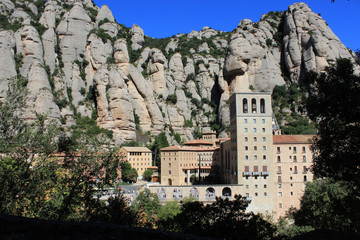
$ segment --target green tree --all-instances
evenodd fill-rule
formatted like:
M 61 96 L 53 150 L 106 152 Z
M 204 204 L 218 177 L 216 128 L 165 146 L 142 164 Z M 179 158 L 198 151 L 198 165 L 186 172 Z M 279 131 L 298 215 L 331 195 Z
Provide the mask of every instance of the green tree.
M 104 151 L 103 146 L 94 141 L 97 137 L 91 138 L 87 134 L 79 135 L 82 143 L 88 143 L 90 147 L 84 144 L 79 144 L 79 151 L 74 151 L 68 138 L 61 138 L 61 145 L 58 141 L 60 130 L 56 123 L 46 120 L 46 116 L 39 115 L 34 123 L 26 123 L 20 117 L 27 101 L 25 84 L 20 80 L 13 79 L 9 82 L 6 100 L 0 103 L 0 153 L 0 182 L 0 213 L 20 216 L 37 217 L 46 219 L 69 220 L 87 220 L 90 213 L 101 206 L 101 202 L 94 197 L 94 187 L 102 188 L 108 179 L 116 179 L 118 161 L 117 156 L 113 151 Z M 60 159 L 53 155 L 59 151 L 61 146 L 65 151 Z M 100 181 L 96 185 L 96 179 Z
M 143 178 L 147 181 L 150 182 L 152 180 L 152 176 L 154 172 L 153 171 L 152 169 L 146 169 L 143 174 Z
M 184 203 L 181 207 L 181 212 L 172 218 L 161 220 L 158 223 L 159 227 L 167 230 L 193 234 L 203 236 L 225 239 L 273 239 L 276 235 L 276 230 L 274 226 L 257 215 L 251 212 L 246 212 L 249 202 L 243 197 L 239 195 L 235 195 L 234 200 L 230 201 L 229 199 L 216 198 L 216 202 L 205 206 L 203 203 L 197 201 Z
M 135 200 L 132 206 L 134 210 L 139 211 L 143 211 L 146 215 L 147 219 L 151 222 L 155 222 L 156 215 L 157 215 L 161 207 L 160 204 L 157 194 L 151 193 L 149 189 L 146 189 L 140 193 Z
M 177 201 L 178 200 L 173 200 L 175 201 L 170 201 L 166 202 L 166 204 L 161 207 L 157 215 L 158 219 L 162 221 L 167 221 L 167 219 L 171 219 L 181 212 L 180 207 L 180 206 Z
M 136 170 L 137 169 L 132 168 L 131 164 L 128 162 L 122 162 L 120 163 L 122 175 L 122 180 L 125 182 L 136 182 L 137 180 L 138 174 Z
M 164 132 L 158 134 L 155 138 L 153 145 L 151 147 L 152 152 L 153 156 L 153 158 L 155 165 L 156 166 L 160 167 L 160 160 L 161 158 L 160 153 L 160 149 L 166 147 L 170 146 L 169 145 L 167 138 Z
M 341 181 L 335 181 L 331 179 L 320 179 L 307 183 L 306 189 L 301 201 L 301 208 L 297 211 L 293 212 L 293 216 L 296 224 L 300 227 L 310 226 L 315 229 L 327 229 L 346 232 L 351 232 L 359 234 L 360 224 L 360 206 L 358 200 L 353 197 L 354 191 L 352 185 L 347 182 Z
M 314 152 L 314 159 L 313 171 L 316 177 L 325 177 L 352 182 L 359 193 L 360 181 L 360 126 L 359 122 L 360 116 L 360 77 L 354 74 L 354 69 L 352 63 L 347 59 L 338 59 L 336 65 L 328 67 L 325 72 L 318 75 L 314 73 L 309 74 L 307 81 L 309 85 L 309 96 L 305 104 L 309 116 L 313 121 L 318 123 L 318 135 L 314 140 L 313 150 Z

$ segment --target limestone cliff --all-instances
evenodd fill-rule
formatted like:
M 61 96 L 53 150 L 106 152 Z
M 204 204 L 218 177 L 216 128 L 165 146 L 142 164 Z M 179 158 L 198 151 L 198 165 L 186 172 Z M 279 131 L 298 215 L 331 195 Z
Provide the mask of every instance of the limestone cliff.
M 8 80 L 14 77 L 23 77 L 27 79 L 29 91 L 29 100 L 24 119 L 33 120 L 37 114 L 46 113 L 48 118 L 60 120 L 65 128 L 72 125 L 76 117 L 83 116 L 96 117 L 99 126 L 113 131 L 116 143 L 133 140 L 142 135 L 150 134 L 155 135 L 165 130 L 170 133 L 167 137 L 174 145 L 179 138 L 187 140 L 194 138 L 197 132 L 215 129 L 223 136 L 228 135 L 229 117 L 229 107 L 228 100 L 232 93 L 238 91 L 271 91 L 277 85 L 293 82 L 298 82 L 311 70 L 320 71 L 340 57 L 354 60 L 355 55 L 344 46 L 321 17 L 314 13 L 305 3 L 294 3 L 284 12 L 271 12 L 262 16 L 259 22 L 254 23 L 247 19 L 240 21 L 238 27 L 231 32 L 224 32 L 205 27 L 201 30 L 162 39 L 153 39 L 147 36 L 140 26 L 135 25 L 129 28 L 116 22 L 111 10 L 106 6 L 99 7 L 94 5 L 91 0 L 38 0 L 34 1 L 20 0 L 0 0 L 0 12 L 4 20 L 1 24 L 0 36 L 0 100 L 5 98 Z

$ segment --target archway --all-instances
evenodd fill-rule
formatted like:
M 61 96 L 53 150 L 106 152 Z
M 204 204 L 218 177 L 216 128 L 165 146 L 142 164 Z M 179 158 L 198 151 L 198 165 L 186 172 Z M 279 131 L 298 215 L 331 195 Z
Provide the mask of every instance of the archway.
M 230 188 L 229 187 L 225 187 L 224 189 L 223 187 L 222 193 L 222 197 L 227 198 L 231 198 L 232 193 Z
M 207 200 L 211 200 L 215 199 L 215 189 L 211 187 L 210 187 L 206 189 L 206 198 Z

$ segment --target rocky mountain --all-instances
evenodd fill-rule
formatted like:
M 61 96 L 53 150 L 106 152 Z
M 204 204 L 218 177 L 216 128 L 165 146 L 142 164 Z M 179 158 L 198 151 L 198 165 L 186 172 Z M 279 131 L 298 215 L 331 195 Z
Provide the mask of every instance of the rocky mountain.
M 229 123 L 229 96 L 236 91 L 271 91 L 277 85 L 300 83 L 309 70 L 322 71 L 337 58 L 348 58 L 355 62 L 355 54 L 345 47 L 322 18 L 303 3 L 294 3 L 284 12 L 271 12 L 262 16 L 260 21 L 255 23 L 247 19 L 240 21 L 238 27 L 231 32 L 224 32 L 205 27 L 201 30 L 162 39 L 154 39 L 146 36 L 141 28 L 135 25 L 130 28 L 116 22 L 111 10 L 106 6 L 98 7 L 90 0 L 0 0 L 0 100 L 5 99 L 9 80 L 13 78 L 23 78 L 27 80 L 29 95 L 27 110 L 22 117 L 31 122 L 38 114 L 47 114 L 47 118 L 57 120 L 66 129 L 75 123 L 76 118 L 85 117 L 96 119 L 99 126 L 113 131 L 115 143 L 139 139 L 165 131 L 171 143 L 192 139 L 201 131 L 217 130 L 221 136 L 227 136 Z M 278 108 L 282 111 L 298 111 Z

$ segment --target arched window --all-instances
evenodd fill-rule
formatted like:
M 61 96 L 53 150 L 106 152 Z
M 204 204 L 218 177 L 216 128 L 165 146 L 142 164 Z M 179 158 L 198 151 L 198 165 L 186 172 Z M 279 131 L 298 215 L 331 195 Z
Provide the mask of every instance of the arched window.
M 230 198 L 231 196 L 231 189 L 229 187 L 225 187 L 222 191 L 222 197 L 226 198 Z
M 246 98 L 244 98 L 243 101 L 243 113 L 248 113 L 248 102 Z
M 253 98 L 251 102 L 251 107 L 252 113 L 256 113 L 257 111 L 256 103 L 256 99 Z
M 260 111 L 261 113 L 265 113 L 265 100 L 262 98 L 260 101 Z

